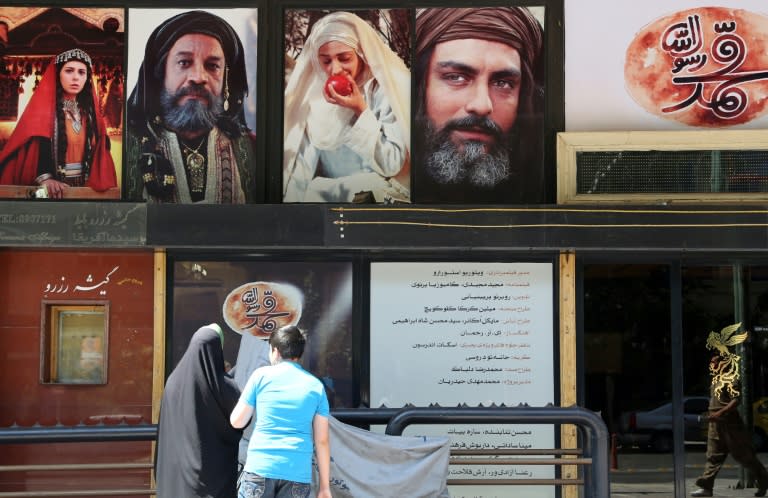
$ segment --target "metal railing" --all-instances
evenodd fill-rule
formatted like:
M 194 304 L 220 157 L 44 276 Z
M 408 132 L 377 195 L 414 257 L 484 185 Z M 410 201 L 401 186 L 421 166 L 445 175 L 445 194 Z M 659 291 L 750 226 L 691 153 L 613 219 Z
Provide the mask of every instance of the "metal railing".
M 52 426 L 10 427 L 0 429 L 0 444 L 29 444 L 123 442 L 155 441 L 157 437 L 157 426 L 153 424 L 130 424 L 121 423 L 114 425 L 101 425 Z M 142 470 L 150 471 L 154 466 L 149 460 L 144 463 L 99 463 L 10 465 L 0 466 L 0 480 L 3 473 L 16 472 L 76 472 Z M 6 498 L 84 497 L 93 496 L 149 496 L 155 494 L 155 490 L 150 487 L 143 488 L 125 488 L 74 490 L 45 490 L 0 492 L 0 497 Z
M 577 425 L 581 435 L 581 448 L 569 449 L 508 449 L 466 450 L 452 449 L 450 463 L 456 465 L 575 465 L 581 469 L 583 478 L 563 479 L 449 479 L 447 484 L 460 485 L 469 484 L 583 486 L 585 498 L 603 498 L 609 496 L 609 434 L 602 419 L 594 412 L 578 407 L 531 407 L 523 405 L 516 407 L 425 407 L 340 409 L 331 411 L 333 416 L 344 423 L 359 425 L 386 425 L 385 434 L 400 435 L 407 426 L 415 424 L 534 424 Z M 157 426 L 152 424 L 114 425 L 44 426 L 0 428 L 0 444 L 21 444 L 135 441 L 155 441 L 157 436 Z M 0 466 L 0 473 L 18 471 L 83 471 L 152 469 L 152 463 L 141 463 L 12 465 Z M 150 488 L 137 489 L 112 489 L 108 490 L 0 492 L 0 498 L 40 498 L 44 497 L 154 495 L 156 490 Z M 536 458 L 511 458 L 527 456 Z
M 527 406 L 511 407 L 406 408 L 401 410 L 389 421 L 385 433 L 392 435 L 401 435 L 406 426 L 413 424 L 571 424 L 578 426 L 582 435 L 583 448 L 574 450 L 555 449 L 503 450 L 498 449 L 482 450 L 452 450 L 450 463 L 468 465 L 576 465 L 585 470 L 583 479 L 449 479 L 448 484 L 497 485 L 584 485 L 584 498 L 604 498 L 610 496 L 610 485 L 608 459 L 609 451 L 609 434 L 604 422 L 595 412 L 578 407 L 555 407 L 550 405 L 545 407 L 531 407 Z M 528 459 L 508 458 L 521 455 L 534 456 L 552 456 L 553 458 L 534 458 Z M 459 456 L 497 456 L 489 459 L 460 459 Z

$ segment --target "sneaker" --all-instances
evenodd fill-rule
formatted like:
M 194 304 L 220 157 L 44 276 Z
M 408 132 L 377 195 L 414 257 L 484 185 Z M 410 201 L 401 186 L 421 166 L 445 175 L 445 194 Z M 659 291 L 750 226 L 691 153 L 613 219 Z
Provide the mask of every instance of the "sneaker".
M 699 489 L 693 492 L 692 492 L 690 496 L 695 497 L 712 497 L 713 493 L 711 489 L 699 488 Z

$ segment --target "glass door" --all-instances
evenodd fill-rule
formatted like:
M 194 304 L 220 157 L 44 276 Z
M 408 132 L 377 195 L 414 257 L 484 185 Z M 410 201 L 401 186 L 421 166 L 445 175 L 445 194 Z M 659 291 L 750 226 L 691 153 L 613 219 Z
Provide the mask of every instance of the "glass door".
M 697 418 L 686 419 L 685 450 L 685 476 L 687 492 L 707 496 L 711 490 L 713 496 L 735 496 L 733 491 L 740 490 L 740 495 L 748 496 L 760 488 L 768 487 L 768 473 L 765 469 L 766 457 L 766 428 L 768 401 L 765 385 L 766 325 L 768 318 L 768 267 L 728 265 L 724 266 L 687 266 L 682 269 L 683 374 L 686 399 L 707 400 L 705 408 Z
M 590 264 L 583 266 L 583 300 L 584 382 L 585 406 L 601 414 L 612 436 L 611 455 L 611 490 L 614 497 L 641 496 L 654 491 L 653 496 L 674 496 L 672 401 L 672 382 L 670 288 L 669 265 Z
M 582 264 L 580 282 L 583 299 L 580 317 L 582 336 L 583 405 L 601 414 L 612 436 L 611 455 L 611 497 L 657 496 L 681 498 L 702 489 L 716 496 L 751 496 L 768 484 L 768 474 L 764 469 L 768 461 L 768 267 L 751 265 L 608 264 Z M 712 402 L 713 384 L 719 397 Z M 710 423 L 714 412 L 718 423 Z M 729 409 L 717 412 L 732 402 Z

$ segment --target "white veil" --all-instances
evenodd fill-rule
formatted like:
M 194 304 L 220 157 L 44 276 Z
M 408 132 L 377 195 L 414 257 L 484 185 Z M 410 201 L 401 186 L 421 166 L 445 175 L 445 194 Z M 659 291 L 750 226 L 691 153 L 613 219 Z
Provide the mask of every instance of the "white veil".
M 387 96 L 391 107 L 405 138 L 407 150 L 410 150 L 410 72 L 397 54 L 392 51 L 375 30 L 358 16 L 348 12 L 336 12 L 323 17 L 314 25 L 287 83 L 285 92 L 284 113 L 283 192 L 285 196 L 290 177 L 296 173 L 310 180 L 314 176 L 316 164 L 297 164 L 297 158 L 308 123 L 316 118 L 318 123 L 312 123 L 311 129 L 312 145 L 318 148 L 333 148 L 342 136 L 351 116 L 349 110 L 326 102 L 321 91 L 327 77 L 316 59 L 319 48 L 329 41 L 339 41 L 354 48 L 359 56 L 365 61 L 368 73 L 359 84 L 372 78 L 376 80 Z M 313 170 L 298 172 L 296 168 L 310 168 Z

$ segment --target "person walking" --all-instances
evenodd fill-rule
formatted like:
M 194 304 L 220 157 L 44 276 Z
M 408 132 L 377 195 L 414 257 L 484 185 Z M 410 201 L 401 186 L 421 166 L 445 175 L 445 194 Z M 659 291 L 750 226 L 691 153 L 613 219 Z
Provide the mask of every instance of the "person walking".
M 710 401 L 708 417 L 708 432 L 705 468 L 701 476 L 696 479 L 695 483 L 699 488 L 690 494 L 694 497 L 712 497 L 714 481 L 729 453 L 743 466 L 752 473 L 757 482 L 757 490 L 753 496 L 764 497 L 768 488 L 768 471 L 758 459 L 751 443 L 751 438 L 738 412 L 740 392 L 739 371 L 738 367 L 740 356 L 730 353 L 727 346 L 743 342 L 748 334 L 734 334 L 740 324 L 736 324 L 725 328 L 720 333 L 712 332 L 707 342 L 708 348 L 718 350 L 711 358 L 709 368 L 712 377 Z

